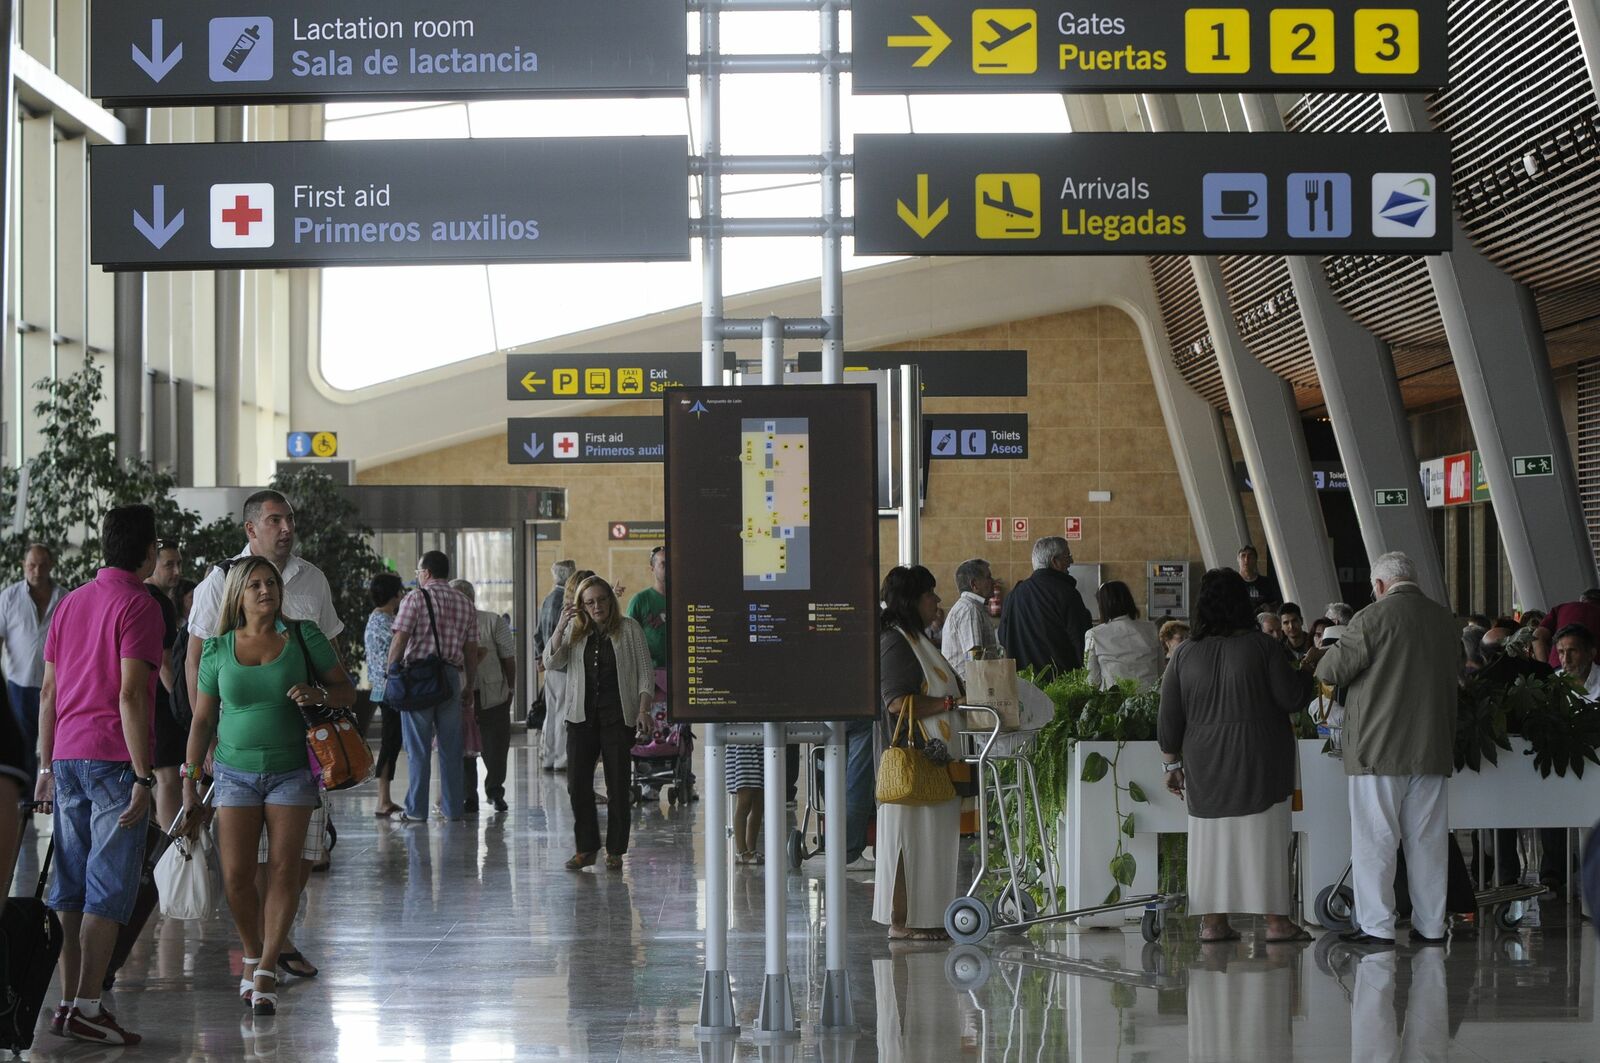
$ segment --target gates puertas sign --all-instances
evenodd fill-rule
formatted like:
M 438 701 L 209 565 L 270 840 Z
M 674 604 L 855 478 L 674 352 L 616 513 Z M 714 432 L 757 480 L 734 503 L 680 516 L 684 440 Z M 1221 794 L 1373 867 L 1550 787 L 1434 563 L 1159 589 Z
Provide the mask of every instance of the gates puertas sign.
M 447 263 L 688 260 L 687 138 L 643 137 L 185 144 L 91 147 L 91 261 L 112 270 L 208 269 Z
M 507 399 L 513 401 L 660 398 L 671 388 L 699 385 L 701 373 L 700 352 L 660 352 L 656 353 L 554 354 L 508 353 L 506 364 Z
M 856 138 L 856 245 L 859 253 L 933 255 L 1247 253 L 1324 254 L 1339 252 L 1403 254 L 1444 252 L 1451 248 L 1451 188 L 1449 142 L 1446 134 L 1128 133 L 1013 135 L 861 135 Z
M 687 95 L 687 33 L 683 7 L 654 0 L 587 0 L 579 7 L 547 0 L 316 0 L 95 0 L 91 20 L 91 94 L 113 105 L 300 103 L 352 99 L 437 99 L 544 96 Z
M 1378 6 L 1363 0 L 1324 0 L 1305 6 L 1260 2 L 1188 5 L 1167 0 L 1124 0 L 1095 7 L 995 7 L 973 0 L 863 0 L 853 8 L 853 91 L 857 93 L 1192 92 L 1378 91 L 1416 92 L 1445 86 L 1449 74 L 1444 0 L 1403 0 Z

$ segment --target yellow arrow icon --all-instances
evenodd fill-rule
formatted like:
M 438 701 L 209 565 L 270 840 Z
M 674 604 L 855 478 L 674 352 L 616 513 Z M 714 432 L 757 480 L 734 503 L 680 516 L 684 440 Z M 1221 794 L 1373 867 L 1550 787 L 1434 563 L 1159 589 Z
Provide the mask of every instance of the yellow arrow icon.
M 521 379 L 521 383 L 525 390 L 531 393 L 537 392 L 538 386 L 547 382 L 542 378 L 538 377 L 532 370 Z
M 897 207 L 899 218 L 921 238 L 927 238 L 947 216 L 949 211 L 949 200 L 945 200 L 929 214 L 929 176 L 925 174 L 917 174 L 917 204 L 915 212 L 902 201 L 897 199 Z
M 892 35 L 887 38 L 887 45 L 892 48 L 924 48 L 924 53 L 912 64 L 916 68 L 924 68 L 932 64 L 951 43 L 951 39 L 931 17 L 924 15 L 913 15 L 913 20 L 926 32 L 924 36 L 902 35 Z

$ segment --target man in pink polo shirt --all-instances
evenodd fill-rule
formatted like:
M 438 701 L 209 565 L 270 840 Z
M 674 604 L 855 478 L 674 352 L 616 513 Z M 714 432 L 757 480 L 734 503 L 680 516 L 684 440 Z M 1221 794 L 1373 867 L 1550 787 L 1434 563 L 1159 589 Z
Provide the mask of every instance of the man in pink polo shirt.
M 44 647 L 45 670 L 41 689 L 37 801 L 53 804 L 55 854 L 48 905 L 60 915 L 64 939 L 61 956 L 62 998 L 50 1026 L 57 1035 L 108 1045 L 136 1045 L 141 1037 L 122 1028 L 100 1002 L 101 986 L 120 926 L 131 918 L 138 889 L 154 782 L 152 767 L 154 685 L 163 653 L 164 623 L 160 607 L 142 583 L 153 571 L 157 556 L 154 512 L 146 505 L 112 508 L 103 521 L 102 540 L 107 564 L 93 581 L 68 594 L 57 608 Z

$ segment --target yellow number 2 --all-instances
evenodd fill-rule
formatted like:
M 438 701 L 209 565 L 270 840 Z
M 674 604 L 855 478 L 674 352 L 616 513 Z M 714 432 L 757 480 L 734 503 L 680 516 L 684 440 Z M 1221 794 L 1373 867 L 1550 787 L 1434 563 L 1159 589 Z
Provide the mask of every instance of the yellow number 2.
M 1270 15 L 1270 45 L 1271 69 L 1276 73 L 1320 74 L 1331 73 L 1335 66 L 1334 13 L 1326 9 L 1273 9 Z
M 1416 10 L 1400 9 L 1358 9 L 1354 14 L 1355 70 L 1362 74 L 1414 74 L 1418 72 L 1420 59 L 1419 18 Z

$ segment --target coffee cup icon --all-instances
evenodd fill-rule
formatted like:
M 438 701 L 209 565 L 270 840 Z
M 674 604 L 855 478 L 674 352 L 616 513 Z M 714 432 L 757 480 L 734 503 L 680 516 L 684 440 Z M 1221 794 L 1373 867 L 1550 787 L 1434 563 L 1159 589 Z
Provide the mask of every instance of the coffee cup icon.
M 1219 195 L 1220 214 L 1225 218 L 1243 220 L 1254 218 L 1256 205 L 1260 198 L 1257 192 L 1251 189 L 1223 189 Z

